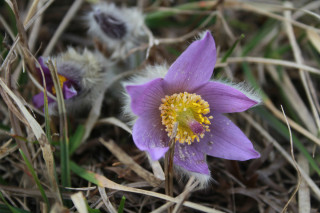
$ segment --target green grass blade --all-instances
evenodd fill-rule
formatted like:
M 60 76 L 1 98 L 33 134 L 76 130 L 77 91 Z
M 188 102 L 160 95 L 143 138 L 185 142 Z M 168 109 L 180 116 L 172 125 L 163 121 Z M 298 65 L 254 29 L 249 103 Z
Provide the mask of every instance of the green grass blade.
M 12 206 L 12 208 L 9 208 L 8 206 L 1 204 L 0 205 L 0 212 L 3 213 L 10 213 L 14 212 L 21 213 L 29 213 L 31 212 L 21 209 L 17 208 Z
M 284 124 L 276 118 L 270 113 L 266 110 L 261 107 L 258 107 L 253 109 L 254 110 L 265 120 L 269 123 L 271 127 L 275 129 L 277 132 L 288 140 L 290 139 L 289 137 L 289 133 L 286 125 Z M 310 165 L 320 176 L 320 170 L 317 164 L 303 145 L 293 133 L 292 136 L 293 141 L 294 145 L 307 159 L 310 164 Z M 269 99 L 267 96 L 258 85 L 257 81 L 256 80 L 252 74 L 251 70 L 247 63 L 242 63 L 245 75 L 248 81 L 252 84 L 255 89 L 259 89 L 261 92 L 263 100 L 267 100 Z
M 14 207 L 9 204 L 5 199 L 2 193 L 1 192 L 0 190 L 0 197 L 3 201 L 5 204 L 6 205 L 1 205 L 0 203 L 0 207 L 1 213 L 3 212 L 7 212 L 6 211 L 8 212 L 15 213 L 31 213 L 25 210 Z M 4 211 L 1 210 L 4 209 Z
M 69 151 L 69 155 L 71 156 L 79 146 L 80 145 L 85 132 L 85 128 L 84 125 L 78 125 L 78 126 L 75 132 L 70 138 Z
M 241 34 L 239 38 L 235 41 L 231 48 L 229 49 L 228 50 L 222 58 L 221 61 L 222 63 L 226 62 L 226 61 L 230 56 L 234 50 L 235 48 L 241 40 L 245 37 L 244 34 Z
M 122 196 L 122 198 L 118 209 L 118 213 L 123 213 L 125 202 L 126 199 L 125 196 Z
M 290 141 L 289 133 L 286 125 L 281 122 L 265 109 L 261 107 L 259 107 L 254 109 L 263 119 L 265 121 L 270 124 L 271 128 L 272 128 L 285 138 Z M 292 136 L 293 142 L 295 147 L 306 157 L 310 164 L 310 165 L 317 173 L 320 177 L 320 169 L 315 161 L 304 146 L 296 136 L 293 132 Z
M 278 22 L 274 21 L 276 20 L 270 19 L 261 27 L 261 30 L 252 38 L 248 44 L 243 47 L 242 57 L 248 54 L 251 51 L 257 46 L 259 46 L 260 43 L 263 38 L 268 35 L 268 33 L 275 27 L 274 25 Z
M 60 129 L 60 156 L 61 174 L 62 186 L 67 187 L 71 185 L 70 167 L 69 150 L 68 126 L 67 121 L 66 112 L 63 93 L 62 90 L 60 83 L 59 76 L 57 72 L 56 61 L 48 60 L 47 65 L 50 71 L 50 72 L 56 93 L 57 102 L 59 115 Z
M 50 205 L 47 197 L 44 190 L 36 173 L 33 167 L 21 149 L 19 149 L 20 153 L 22 156 L 29 170 L 29 171 L 34 179 L 37 185 L 43 199 L 47 206 L 47 210 L 49 211 Z
M 79 166 L 75 163 L 72 161 L 70 161 L 70 167 L 72 171 L 73 172 L 84 179 L 88 181 L 97 185 L 100 185 L 98 180 L 96 178 L 94 173 L 90 172 L 83 168 Z
M 183 4 L 172 8 L 176 10 L 176 11 L 181 10 L 187 10 L 204 9 L 208 9 L 216 4 L 213 2 L 208 1 L 208 2 L 203 1 L 201 2 L 194 2 Z M 168 17 L 176 14 L 178 12 L 172 11 L 156 11 L 148 14 L 147 14 L 145 19 L 146 23 L 153 21 L 155 19 L 160 19 Z

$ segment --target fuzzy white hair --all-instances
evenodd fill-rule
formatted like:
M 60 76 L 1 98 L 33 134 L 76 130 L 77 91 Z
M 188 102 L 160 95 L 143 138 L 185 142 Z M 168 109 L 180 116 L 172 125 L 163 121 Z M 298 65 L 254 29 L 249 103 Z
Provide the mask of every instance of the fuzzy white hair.
M 78 94 L 70 99 L 66 99 L 65 102 L 67 113 L 75 114 L 84 109 L 90 107 L 99 94 L 104 91 L 104 85 L 108 83 L 112 78 L 113 74 L 112 67 L 113 63 L 109 62 L 101 55 L 97 52 L 92 52 L 86 49 L 84 49 L 81 53 L 76 51 L 74 48 L 69 47 L 67 51 L 57 56 L 52 58 L 53 61 L 56 61 L 58 74 L 65 76 L 68 79 L 73 81 L 79 88 Z M 58 115 L 57 103 L 55 102 L 49 105 L 49 113 L 52 115 Z
M 244 82 L 235 83 L 228 80 L 222 79 L 217 79 L 219 80 L 214 80 L 214 81 L 222 83 L 232 87 L 240 91 L 244 94 L 249 98 L 254 101 L 258 103 L 258 104 L 254 105 L 256 106 L 260 105 L 262 102 L 260 91 L 255 89 L 250 85 L 248 83 Z
M 148 82 L 154 79 L 159 78 L 164 78 L 167 73 L 169 68 L 166 63 L 162 65 L 148 66 L 138 74 L 133 76 L 128 80 L 123 82 L 122 83 L 123 88 L 130 85 L 140 85 Z M 130 95 L 126 92 L 123 92 L 123 106 L 122 110 L 124 118 L 127 120 L 129 126 L 133 126 L 137 118 L 137 116 L 132 112 L 131 107 L 131 99 Z
M 177 175 L 179 179 L 180 177 L 180 181 L 187 182 L 190 177 L 194 176 L 195 178 L 199 183 L 197 187 L 197 189 L 204 189 L 208 187 L 208 186 L 213 180 L 211 176 L 212 175 L 209 175 L 193 172 L 187 170 L 180 166 L 174 165 L 174 170 L 176 177 Z
M 88 13 L 85 19 L 89 28 L 88 32 L 92 37 L 96 37 L 105 43 L 107 48 L 112 51 L 111 58 L 114 59 L 124 59 L 128 51 L 133 48 L 139 45 L 143 41 L 148 37 L 145 31 L 144 17 L 142 13 L 136 8 L 120 8 L 116 7 L 113 3 L 106 3 L 104 2 L 94 5 L 92 11 Z M 104 14 L 106 14 L 114 18 L 118 21 L 124 24 L 125 28 L 125 35 L 121 38 L 112 38 L 107 36 L 103 31 L 100 26 L 95 19 L 94 14 L 98 11 Z

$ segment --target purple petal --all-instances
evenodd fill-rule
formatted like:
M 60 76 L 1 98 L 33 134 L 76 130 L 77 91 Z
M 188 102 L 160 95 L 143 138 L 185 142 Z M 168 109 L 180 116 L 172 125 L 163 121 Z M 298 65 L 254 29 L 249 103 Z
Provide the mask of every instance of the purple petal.
M 159 115 L 150 115 L 138 118 L 136 122 L 133 127 L 133 134 L 132 132 L 134 142 L 140 150 L 149 152 L 150 155 L 153 160 L 159 160 L 167 152 L 168 148 L 166 145 L 168 142 L 169 138 L 166 133 L 164 127 L 161 123 L 160 113 L 159 111 Z
M 157 78 L 147 83 L 140 85 L 130 85 L 126 86 L 126 89 L 131 98 L 131 106 L 132 112 L 139 116 L 151 111 L 159 111 L 159 119 L 160 117 L 160 113 L 159 108 L 161 104 L 161 98 L 165 97 L 163 90 L 163 79 L 159 78 Z
M 207 84 L 200 88 L 195 91 L 200 96 L 206 101 L 208 102 L 212 111 L 221 113 L 225 113 L 240 112 L 244 111 L 257 104 L 258 102 L 249 98 L 243 93 L 239 90 L 227 85 L 220 82 L 208 82 Z
M 44 93 L 42 92 L 40 93 L 39 93 L 34 96 L 33 97 L 33 103 L 35 107 L 40 108 L 43 106 L 44 106 Z M 54 100 L 48 96 L 47 95 L 48 100 L 48 104 L 54 102 Z
M 178 58 L 171 66 L 167 74 L 164 79 L 165 81 L 166 91 L 169 91 L 170 93 L 186 91 L 191 91 L 201 86 L 210 80 L 216 61 L 216 52 L 215 43 L 212 36 L 211 36 L 210 32 L 207 32 L 202 40 L 198 40 L 193 42 Z
M 254 148 L 251 142 L 241 130 L 226 117 L 220 114 L 213 113 L 213 119 L 211 120 L 210 131 L 205 133 L 205 137 L 201 139 L 199 143 L 197 143 L 197 148 L 207 154 L 216 157 L 232 160 L 237 160 L 242 161 L 261 157 L 260 155 Z
M 39 56 L 38 61 L 43 71 L 44 75 L 47 75 L 52 76 L 50 75 L 50 71 L 49 69 L 45 63 L 45 59 L 44 57 L 40 57 Z M 38 67 L 38 69 L 40 73 L 40 69 L 37 63 L 36 64 L 37 69 Z
M 196 143 L 198 143 L 199 142 L 195 142 L 190 145 L 186 144 L 182 144 L 178 142 L 176 142 L 174 154 L 174 163 L 179 166 L 180 166 L 189 171 L 203 174 L 208 175 L 210 175 L 210 170 L 209 172 L 208 166 L 206 162 L 205 155 L 203 152 L 196 148 Z
M 63 91 L 64 99 L 69 99 L 75 96 L 76 94 L 77 96 L 77 91 L 75 89 L 72 85 L 73 84 L 68 85 L 67 83 L 64 83 L 63 87 Z

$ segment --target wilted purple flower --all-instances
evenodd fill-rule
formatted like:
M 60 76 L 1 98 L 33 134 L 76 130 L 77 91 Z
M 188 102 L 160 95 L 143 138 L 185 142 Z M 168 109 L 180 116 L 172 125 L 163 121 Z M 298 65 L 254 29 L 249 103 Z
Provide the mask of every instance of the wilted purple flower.
M 112 53 L 110 57 L 113 59 L 124 59 L 126 56 L 129 50 L 137 46 L 142 42 L 145 42 L 147 36 L 144 27 L 144 18 L 142 14 L 138 9 L 134 8 L 121 8 L 117 7 L 112 3 L 99 3 L 94 6 L 91 12 L 88 13 L 86 18 L 88 27 L 89 27 L 88 32 L 91 36 L 95 37 L 102 41 L 103 43 Z
M 234 85 L 229 85 L 216 81 L 209 81 L 212 74 L 216 60 L 216 51 L 214 41 L 210 33 L 206 32 L 201 40 L 193 42 L 170 67 L 168 71 L 164 66 L 148 67 L 145 76 L 137 77 L 126 83 L 126 89 L 130 98 L 127 105 L 131 105 L 131 111 L 138 117 L 133 126 L 133 139 L 137 147 L 141 150 L 147 151 L 151 156 L 153 160 L 159 160 L 168 150 L 168 143 L 173 132 L 174 123 L 178 122 L 174 156 L 174 165 L 188 175 L 195 175 L 204 183 L 210 179 L 210 173 L 206 160 L 206 155 L 233 160 L 238 160 L 242 161 L 260 157 L 259 153 L 254 149 L 252 144 L 242 131 L 226 117 L 221 114 L 225 113 L 242 112 L 258 104 L 260 100 L 253 94 Z
M 98 54 L 90 52 L 86 49 L 80 53 L 70 47 L 65 53 L 63 53 L 56 57 L 51 58 L 52 61 L 56 62 L 59 81 L 63 94 L 65 100 L 65 104 L 67 112 L 72 113 L 78 112 L 78 111 L 91 106 L 93 102 L 97 97 L 99 93 L 103 92 L 103 86 L 110 79 L 106 76 L 112 74 L 111 70 L 107 73 L 105 72 L 109 64 L 103 57 Z M 55 96 L 56 93 L 50 71 L 45 63 L 47 59 L 42 57 L 38 60 L 43 72 L 48 92 Z M 33 97 L 33 103 L 38 108 L 42 108 L 44 104 L 44 96 L 43 92 L 41 92 Z M 49 113 L 53 115 L 56 115 L 58 111 L 56 102 L 48 95 Z M 40 71 L 40 66 L 37 69 L 41 78 L 41 84 L 43 81 Z

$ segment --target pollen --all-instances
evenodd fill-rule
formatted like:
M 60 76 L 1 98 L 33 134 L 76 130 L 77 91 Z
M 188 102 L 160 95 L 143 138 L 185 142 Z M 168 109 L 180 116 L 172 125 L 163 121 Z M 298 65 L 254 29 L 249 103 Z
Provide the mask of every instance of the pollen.
M 200 95 L 183 92 L 185 93 L 174 94 L 170 96 L 166 96 L 162 99 L 162 103 L 159 108 L 161 112 L 162 123 L 166 128 L 165 130 L 170 138 L 172 136 L 175 123 L 178 123 L 177 133 L 176 134 L 175 141 L 179 141 L 181 143 L 185 143 L 190 144 L 195 141 L 195 140 L 199 142 L 200 138 L 204 138 L 205 132 L 210 132 L 209 125 L 211 124 L 210 119 L 214 118 L 211 116 L 206 116 L 210 111 L 209 103 L 202 99 Z
M 67 82 L 67 78 L 66 77 L 59 74 L 58 73 L 59 83 L 62 90 L 63 86 L 63 85 L 66 80 Z M 56 91 L 54 86 L 52 86 L 52 94 L 56 95 Z

